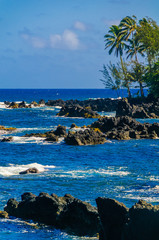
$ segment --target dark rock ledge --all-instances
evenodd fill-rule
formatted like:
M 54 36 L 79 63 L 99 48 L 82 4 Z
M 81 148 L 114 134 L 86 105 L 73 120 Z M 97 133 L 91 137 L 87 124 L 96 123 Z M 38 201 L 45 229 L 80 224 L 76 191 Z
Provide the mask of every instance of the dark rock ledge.
M 57 116 L 74 117 L 91 118 L 98 118 L 102 117 L 97 113 L 98 112 L 92 111 L 91 107 L 87 106 L 89 107 L 83 107 L 79 105 L 71 105 L 67 106 L 67 105 L 62 107 L 59 113 L 57 113 Z
M 18 202 L 14 199 L 8 199 L 7 206 L 3 209 L 11 216 L 12 216 L 24 219 L 31 219 L 38 222 L 53 226 L 57 228 L 61 229 L 73 234 L 80 236 L 93 236 L 100 231 L 101 227 L 98 212 L 96 208 L 87 203 L 75 198 L 69 194 L 67 194 L 63 197 L 59 197 L 54 194 L 41 193 L 37 196 L 31 193 L 27 192 L 21 196 L 22 201 Z
M 21 196 L 21 201 L 19 202 L 12 198 L 8 200 L 7 205 L 4 209 L 4 211 L 0 211 L 0 218 L 7 218 L 12 216 L 24 219 L 25 220 L 32 220 L 49 225 L 51 225 L 66 232 L 80 236 L 96 236 L 99 234 L 99 240 L 159 240 L 159 205 L 154 206 L 148 203 L 143 200 L 139 200 L 136 204 L 129 209 L 123 204 L 113 199 L 100 197 L 96 198 L 97 208 L 93 207 L 88 203 L 82 201 L 68 194 L 63 197 L 59 197 L 54 194 L 41 193 L 37 196 L 31 193 L 27 192 Z

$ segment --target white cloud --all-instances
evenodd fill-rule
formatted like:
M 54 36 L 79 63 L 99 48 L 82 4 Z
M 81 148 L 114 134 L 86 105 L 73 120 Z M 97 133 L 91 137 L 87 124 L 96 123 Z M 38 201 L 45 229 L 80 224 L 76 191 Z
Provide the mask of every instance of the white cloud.
M 73 32 L 69 30 L 65 30 L 62 35 L 56 35 L 58 34 L 52 35 L 50 37 L 50 46 L 53 48 L 60 48 L 64 49 L 64 48 L 72 50 L 76 50 L 79 49 L 80 45 L 80 42 L 77 35 Z
M 25 32 L 21 32 L 20 34 L 21 38 L 28 42 L 29 43 L 35 48 L 46 48 L 63 49 L 76 50 L 80 48 L 80 44 L 81 45 L 77 35 L 72 31 L 66 29 L 61 35 L 59 34 L 54 34 L 50 35 L 49 39 L 44 39 Z
M 85 24 L 79 21 L 76 21 L 74 24 L 74 28 L 78 30 L 85 31 L 86 31 L 87 28 Z

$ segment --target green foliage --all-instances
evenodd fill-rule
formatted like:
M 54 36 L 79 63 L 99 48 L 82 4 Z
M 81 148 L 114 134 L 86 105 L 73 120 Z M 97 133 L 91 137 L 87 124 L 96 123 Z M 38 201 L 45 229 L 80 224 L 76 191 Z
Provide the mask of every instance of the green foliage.
M 119 90 L 123 86 L 127 88 L 129 96 L 131 96 L 130 89 L 131 83 L 133 82 L 137 83 L 140 88 L 140 92 L 141 96 L 144 96 L 143 88 L 148 84 L 151 92 L 158 96 L 157 94 L 159 86 L 158 76 L 159 50 L 159 27 L 155 21 L 150 18 L 144 18 L 138 21 L 137 20 L 136 16 L 127 16 L 121 20 L 119 26 L 113 25 L 110 28 L 107 34 L 104 36 L 105 40 L 105 49 L 109 49 L 109 54 L 112 54 L 114 52 L 116 57 L 120 57 L 120 63 L 107 65 L 107 68 L 104 64 L 102 72 L 105 80 L 101 80 L 104 84 L 106 88 L 111 88 L 115 90 Z M 124 62 L 123 56 L 130 60 L 129 63 Z M 144 58 L 142 62 L 139 61 L 139 55 Z
M 137 37 L 138 41 L 144 45 L 146 54 L 147 54 L 147 61 L 152 64 L 152 62 L 154 62 L 158 60 L 159 56 L 159 27 L 155 21 L 150 18 L 144 18 L 138 22 L 141 23 L 138 25 L 137 30 Z
M 106 88 L 114 90 L 118 91 L 117 92 L 118 98 L 119 96 L 119 90 L 121 86 L 121 81 L 120 74 L 118 68 L 118 66 L 114 66 L 116 65 L 111 63 L 107 65 L 107 68 L 104 64 L 103 66 L 103 70 L 100 70 L 101 73 L 102 71 L 103 77 L 105 79 L 100 79 L 100 81 L 102 81 L 105 87 Z
M 159 61 L 155 63 L 154 63 L 152 67 L 151 65 L 151 70 L 149 66 L 148 66 L 146 70 L 147 70 L 146 75 L 145 73 L 144 79 L 147 84 L 149 87 L 150 94 L 151 92 L 155 97 L 159 97 Z

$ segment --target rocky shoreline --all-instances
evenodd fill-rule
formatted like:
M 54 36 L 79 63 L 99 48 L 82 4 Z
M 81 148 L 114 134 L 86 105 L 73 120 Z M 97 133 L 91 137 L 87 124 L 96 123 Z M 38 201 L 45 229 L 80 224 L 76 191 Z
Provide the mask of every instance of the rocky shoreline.
M 40 107 L 43 106 L 55 107 L 57 106 L 62 108 L 58 114 L 58 116 L 73 117 L 95 118 L 99 118 L 99 114 L 96 112 L 116 112 L 116 116 L 128 116 L 134 118 L 159 118 L 159 98 L 155 98 L 151 95 L 146 96 L 148 97 L 142 98 L 131 98 L 113 99 L 109 98 L 97 99 L 90 99 L 81 101 L 76 99 L 74 100 L 67 100 L 65 101 L 61 99 L 53 100 L 48 100 L 46 103 L 42 98 L 38 103 L 34 101 L 28 104 L 23 101 L 19 103 L 5 101 L 4 103 L 6 107 L 11 109 L 22 108 Z
M 129 209 L 122 203 L 110 198 L 98 197 L 96 200 L 97 208 L 86 202 L 80 200 L 68 194 L 63 197 L 59 197 L 55 194 L 41 193 L 37 196 L 29 192 L 27 192 L 21 195 L 21 201 L 18 202 L 17 200 L 12 198 L 8 200 L 6 207 L 5 205 L 4 211 L 0 211 L 0 217 L 5 218 L 14 217 L 26 220 L 31 220 L 48 225 L 50 225 L 74 235 L 81 236 L 99 236 L 99 240 L 142 240 L 140 239 L 149 240 L 155 240 L 159 238 L 159 230 L 158 226 L 159 222 L 159 205 L 154 206 L 141 199 Z
M 39 137 L 44 139 L 44 141 L 51 142 L 58 142 L 60 138 L 63 138 L 65 143 L 69 145 L 90 145 L 103 144 L 109 140 L 119 140 L 142 139 L 159 139 L 159 123 L 141 123 L 130 117 L 126 116 L 120 117 L 103 117 L 94 122 L 90 125 L 79 129 L 76 125 L 72 124 L 70 129 L 66 132 L 66 127 L 60 125 L 54 130 L 42 133 L 34 133 L 26 134 L 22 137 Z M 13 136 L 10 137 L 6 137 L 1 140 L 1 142 L 13 142 Z

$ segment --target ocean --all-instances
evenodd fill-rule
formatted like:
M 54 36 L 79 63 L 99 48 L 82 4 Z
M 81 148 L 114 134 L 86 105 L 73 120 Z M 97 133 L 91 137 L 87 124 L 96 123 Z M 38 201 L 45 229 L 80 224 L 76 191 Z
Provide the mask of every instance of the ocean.
M 27 192 L 31 192 L 37 195 L 41 192 L 54 193 L 60 196 L 69 193 L 78 198 L 88 202 L 96 207 L 95 199 L 100 196 L 103 197 L 115 198 L 130 207 L 141 198 L 153 204 L 159 204 L 159 161 L 159 139 L 145 140 L 113 141 L 102 145 L 88 146 L 68 146 L 62 141 L 55 143 L 47 143 L 39 138 L 27 138 L 21 137 L 27 133 L 38 132 L 43 132 L 55 129 L 59 124 L 67 127 L 68 130 L 72 123 L 80 126 L 91 124 L 95 120 L 91 119 L 56 117 L 59 107 L 45 107 L 26 109 L 8 109 L 4 108 L 3 101 L 25 101 L 29 103 L 34 100 L 37 101 L 43 99 L 47 101 L 51 99 L 77 99 L 82 100 L 90 98 L 102 98 L 106 97 L 117 98 L 116 93 L 107 89 L 36 89 L 16 90 L 0 89 L 0 125 L 4 125 L 7 127 L 16 127 L 18 131 L 4 136 L 13 135 L 15 140 L 9 143 L 5 142 L 0 143 L 0 208 L 2 211 L 9 198 L 15 198 L 19 200 L 22 193 Z M 0 219 L 0 240 L 36 239 L 40 240 L 45 239 L 65 239 L 70 240 L 74 239 L 78 240 L 91 238 L 72 236 L 66 233 L 48 226 L 41 226 L 39 230 L 27 225 L 20 219 L 13 218 L 8 220 L 4 219 Z M 36 175 L 19 175 L 19 172 L 30 167 L 37 167 L 41 173 Z M 159 122 L 159 119 L 138 119 L 142 122 Z M 123 90 L 121 96 L 127 96 L 126 90 Z M 105 115 L 113 115 L 116 113 L 101 113 Z M 0 138 L 4 137 L 3 133 Z

